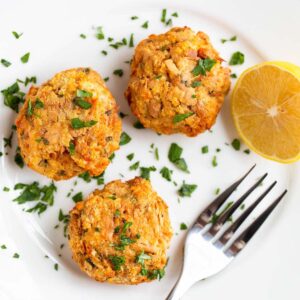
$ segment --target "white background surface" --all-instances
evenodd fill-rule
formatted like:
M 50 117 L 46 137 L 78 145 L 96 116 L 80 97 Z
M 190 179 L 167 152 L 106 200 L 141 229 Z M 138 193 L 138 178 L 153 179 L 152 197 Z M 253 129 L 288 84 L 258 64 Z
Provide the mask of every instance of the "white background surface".
M 131 126 L 135 119 L 131 116 L 123 120 L 123 127 L 133 138 L 131 143 L 121 148 L 111 166 L 106 170 L 105 182 L 119 178 L 122 172 L 127 180 L 139 173 L 128 171 L 129 162 L 124 158 L 133 150 L 143 166 L 155 165 L 158 169 L 165 165 L 173 169 L 166 157 L 170 143 L 175 142 L 184 147 L 183 156 L 187 161 L 192 174 L 188 175 L 175 170 L 174 177 L 177 182 L 197 183 L 198 187 L 192 198 L 185 198 L 178 204 L 174 186 L 162 179 L 158 171 L 151 175 L 153 186 L 169 205 L 172 223 L 175 233 L 169 253 L 170 259 L 166 277 L 162 281 L 133 287 L 115 286 L 94 282 L 81 273 L 71 259 L 67 246 L 60 250 L 60 244 L 65 243 L 61 228 L 55 230 L 59 208 L 67 212 L 74 204 L 66 196 L 74 180 L 57 184 L 58 190 L 54 206 L 40 217 L 22 212 L 22 208 L 11 201 L 15 196 L 14 192 L 1 193 L 0 208 L 0 244 L 7 244 L 8 250 L 0 250 L 0 300 L 97 299 L 149 299 L 153 300 L 164 299 L 178 276 L 184 232 L 179 232 L 179 223 L 184 222 L 190 225 L 201 210 L 214 197 L 213 192 L 217 187 L 224 188 L 255 162 L 258 166 L 248 183 L 252 182 L 266 170 L 270 173 L 268 183 L 275 179 L 279 179 L 279 184 L 270 197 L 269 202 L 286 186 L 289 190 L 288 196 L 247 248 L 223 273 L 197 284 L 185 295 L 184 300 L 200 299 L 265 300 L 299 299 L 300 269 L 299 251 L 300 247 L 299 223 L 300 207 L 299 187 L 300 179 L 300 163 L 286 166 L 267 161 L 252 153 L 248 156 L 225 145 L 237 136 L 229 112 L 227 99 L 212 133 L 208 132 L 193 139 L 178 136 L 158 136 L 149 130 L 136 130 Z M 233 72 L 239 73 L 244 69 L 262 60 L 287 60 L 300 65 L 300 39 L 299 35 L 300 21 L 300 1 L 240 1 L 236 0 L 184 1 L 77 1 L 1 1 L 0 22 L 0 58 L 5 58 L 13 63 L 9 68 L 0 67 L 0 89 L 5 88 L 19 78 L 36 75 L 39 84 L 63 69 L 80 66 L 89 66 L 100 72 L 104 77 L 111 76 L 108 84 L 123 112 L 130 113 L 123 94 L 128 78 L 128 65 L 122 63 L 131 57 L 133 50 L 128 48 L 116 50 L 107 47 L 107 42 L 95 40 L 91 26 L 104 26 L 105 35 L 120 39 L 134 33 L 137 41 L 152 33 L 164 32 L 168 29 L 159 21 L 162 8 L 167 8 L 169 13 L 177 11 L 180 17 L 173 24 L 180 26 L 187 25 L 196 30 L 203 30 L 210 36 L 213 43 L 225 59 L 229 58 L 232 52 L 240 50 L 247 56 L 244 66 L 233 68 Z M 21 170 L 13 163 L 14 147 L 7 156 L 1 157 L 1 192 L 4 185 L 11 187 L 17 182 L 31 182 L 35 179 L 45 184 L 50 181 L 27 169 Z M 1 99 L 0 147 L 3 147 L 2 136 L 8 136 L 15 114 L 3 105 Z M 95 188 L 94 184 L 85 184 L 81 179 L 75 193 L 82 190 L 85 196 Z M 152 142 L 160 148 L 160 161 L 156 162 L 149 150 Z M 220 38 L 238 35 L 238 42 L 221 45 Z M 217 155 L 219 164 L 216 169 L 210 165 L 217 146 L 223 150 Z M 113 76 L 112 71 L 122 67 L 126 73 L 121 79 Z M 29 62 L 24 65 L 18 59 L 27 52 L 32 53 Z M 17 41 L 11 34 L 13 30 L 25 34 Z M 200 149 L 208 144 L 210 148 L 209 155 L 202 155 Z M 145 30 L 139 26 L 149 19 L 149 29 Z M 107 48 L 110 54 L 104 58 L 99 52 Z M 84 41 L 78 37 L 81 32 L 89 37 Z M 136 21 L 129 20 L 132 14 L 141 17 Z M 11 258 L 16 251 L 21 255 L 20 259 Z M 53 266 L 56 261 L 59 265 L 59 272 L 55 271 Z M 52 258 L 44 259 L 45 252 Z

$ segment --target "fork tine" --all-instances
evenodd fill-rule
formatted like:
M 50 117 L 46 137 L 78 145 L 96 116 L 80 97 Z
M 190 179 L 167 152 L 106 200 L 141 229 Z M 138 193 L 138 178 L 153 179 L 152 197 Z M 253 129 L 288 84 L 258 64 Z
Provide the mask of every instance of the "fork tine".
M 203 227 L 209 223 L 211 217 L 222 205 L 242 182 L 249 174 L 255 167 L 257 165 L 253 165 L 247 172 L 247 173 L 240 178 L 240 179 L 235 182 L 223 192 L 210 204 L 204 209 L 198 218 L 196 222 L 196 224 L 202 228 Z
M 275 181 L 259 196 L 257 200 L 248 207 L 238 218 L 221 236 L 216 242 L 224 246 L 229 240 L 240 226 L 251 213 L 257 206 L 273 188 L 276 185 L 277 181 Z
M 266 177 L 267 177 L 268 173 L 265 173 L 259 180 L 242 195 L 237 201 L 220 215 L 215 223 L 210 229 L 209 232 L 212 236 L 215 236 L 222 227 L 225 222 L 231 217 L 236 210 L 245 200 L 263 181 Z
M 226 252 L 228 251 L 231 255 L 235 256 L 236 255 L 242 250 L 257 231 L 282 199 L 287 192 L 287 190 L 285 190 L 264 212 L 260 214 L 258 218 L 247 228 L 246 228 L 230 246 Z

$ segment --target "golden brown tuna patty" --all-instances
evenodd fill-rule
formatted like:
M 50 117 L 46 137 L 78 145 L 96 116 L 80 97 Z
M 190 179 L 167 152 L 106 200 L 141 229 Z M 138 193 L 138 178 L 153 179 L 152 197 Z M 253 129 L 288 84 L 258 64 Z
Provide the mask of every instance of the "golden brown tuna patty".
M 209 128 L 213 125 L 230 86 L 230 70 L 221 66 L 222 59 L 210 43 L 208 36 L 202 32 L 195 33 L 188 27 L 174 28 L 164 34 L 156 35 L 151 35 L 137 45 L 131 65 L 131 75 L 128 87 L 125 95 L 133 112 L 145 127 L 149 127 L 160 133 L 166 134 L 183 133 L 189 136 L 195 136 Z
M 153 190 L 149 181 L 138 177 L 126 182 L 118 180 L 109 183 L 101 190 L 96 190 L 83 201 L 76 204 L 70 214 L 70 220 L 68 229 L 69 235 L 69 244 L 73 254 L 73 258 L 84 272 L 98 281 L 120 284 L 136 284 L 162 277 L 167 260 L 166 253 L 172 234 L 167 205 Z
M 119 148 L 119 142 L 121 130 L 121 122 L 117 114 L 116 102 L 98 73 L 88 68 L 77 68 L 64 71 L 57 74 L 51 79 L 39 87 L 31 87 L 26 96 L 26 100 L 16 120 L 18 140 L 22 155 L 27 165 L 34 170 L 55 180 L 67 179 L 86 171 L 94 176 L 102 173 L 110 162 L 109 158 L 112 153 Z

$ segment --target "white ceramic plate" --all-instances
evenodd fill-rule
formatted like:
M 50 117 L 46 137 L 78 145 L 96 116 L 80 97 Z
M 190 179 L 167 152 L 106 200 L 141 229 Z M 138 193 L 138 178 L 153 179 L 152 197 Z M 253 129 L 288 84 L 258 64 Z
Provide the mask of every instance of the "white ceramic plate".
M 56 183 L 58 189 L 54 205 L 39 217 L 21 210 L 30 206 L 19 206 L 11 201 L 17 194 L 13 191 L 2 193 L 2 186 L 13 187 L 15 183 L 38 181 L 46 185 L 50 181 L 27 168 L 19 169 L 13 161 L 16 145 L 15 138 L 12 149 L 5 149 L 1 138 L 1 151 L 9 153 L 1 157 L 0 245 L 5 244 L 8 249 L 0 251 L 0 300 L 101 299 L 164 299 L 177 278 L 181 263 L 181 250 L 185 232 L 179 230 L 179 223 L 192 224 L 198 214 L 213 197 L 215 189 L 225 187 L 255 163 L 257 167 L 249 179 L 248 184 L 267 171 L 269 175 L 266 184 L 278 179 L 278 185 L 268 198 L 267 203 L 285 188 L 289 189 L 288 195 L 244 252 L 222 273 L 193 287 L 182 299 L 268 299 L 272 300 L 299 299 L 300 265 L 299 255 L 300 239 L 297 220 L 300 211 L 299 186 L 299 164 L 283 165 L 268 161 L 252 153 L 248 155 L 224 144 L 230 143 L 237 135 L 232 123 L 227 98 L 212 133 L 208 132 L 195 138 L 187 138 L 181 135 L 159 136 L 149 130 L 136 130 L 132 125 L 134 121 L 123 95 L 128 79 L 128 64 L 123 63 L 131 58 L 133 48 L 124 47 L 117 50 L 108 47 L 108 42 L 95 39 L 92 26 L 102 26 L 106 35 L 119 39 L 135 34 L 135 43 L 153 33 L 160 33 L 169 29 L 160 22 L 161 9 L 168 8 L 168 14 L 178 12 L 180 18 L 173 18 L 173 26 L 189 26 L 207 33 L 223 58 L 228 60 L 231 54 L 238 50 L 245 53 L 246 60 L 242 66 L 232 68 L 233 72 L 240 74 L 245 68 L 264 60 L 274 59 L 289 60 L 299 63 L 300 41 L 298 34 L 300 3 L 296 1 L 216 1 L 133 1 L 51 1 L 6 1 L 1 3 L 0 20 L 0 56 L 14 63 L 8 68 L 0 67 L 2 89 L 13 83 L 16 79 L 36 75 L 40 84 L 58 72 L 71 67 L 88 66 L 100 72 L 103 77 L 110 76 L 108 86 L 117 100 L 122 112 L 130 114 L 123 121 L 123 129 L 132 137 L 132 141 L 117 152 L 116 157 L 105 173 L 105 182 L 120 178 L 122 173 L 126 180 L 138 175 L 138 171 L 128 171 L 130 163 L 125 157 L 130 153 L 135 152 L 134 162 L 139 159 L 142 166 L 155 165 L 158 171 L 151 174 L 152 184 L 169 205 L 171 219 L 175 234 L 169 251 L 170 259 L 165 277 L 162 281 L 136 286 L 118 286 L 96 283 L 83 274 L 72 261 L 67 245 L 61 249 L 60 244 L 67 244 L 62 227 L 53 229 L 58 222 L 58 212 L 60 208 L 66 213 L 75 204 L 66 196 L 71 188 L 87 195 L 97 186 L 95 182 L 87 184 L 79 178 Z M 191 198 L 184 198 L 178 203 L 177 188 L 162 178 L 158 172 L 163 165 L 174 170 L 174 180 L 180 184 L 184 180 L 188 183 L 194 183 L 199 186 Z M 187 174 L 175 169 L 166 158 L 170 142 L 175 142 L 184 148 L 183 156 L 187 162 L 191 173 Z M 16 114 L 3 105 L 1 100 L 1 137 L 8 136 Z M 159 150 L 160 160 L 156 161 L 153 153 L 149 152 L 152 142 Z M 221 44 L 220 39 L 233 36 L 238 35 L 238 41 Z M 23 65 L 19 59 L 26 51 L 31 53 L 29 62 Z M 121 68 L 126 72 L 122 78 L 112 75 L 113 70 Z M 25 33 L 18 41 L 10 34 L 13 30 Z M 209 144 L 210 153 L 203 155 L 200 148 Z M 213 155 L 217 155 L 218 166 L 214 168 L 211 163 Z M 140 28 L 145 21 L 149 21 L 149 29 Z M 102 56 L 100 50 L 108 50 L 108 56 Z M 20 253 L 20 259 L 12 258 L 14 253 Z M 79 38 L 80 33 L 87 34 L 87 39 Z M 132 15 L 138 16 L 139 20 L 129 20 Z M 59 266 L 58 272 L 53 269 L 56 262 Z M 248 201 L 253 200 L 265 185 Z M 215 148 L 221 148 L 221 153 L 216 153 Z M 74 188 L 75 179 L 79 183 Z

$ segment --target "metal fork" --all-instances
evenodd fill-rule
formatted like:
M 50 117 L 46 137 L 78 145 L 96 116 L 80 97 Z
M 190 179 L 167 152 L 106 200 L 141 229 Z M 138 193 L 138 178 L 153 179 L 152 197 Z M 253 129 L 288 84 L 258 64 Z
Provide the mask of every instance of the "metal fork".
M 286 190 L 281 194 L 236 238 L 231 242 L 229 241 L 236 231 L 249 215 L 271 190 L 275 186 L 277 182 L 273 182 L 238 218 L 226 229 L 225 224 L 242 204 L 247 197 L 260 185 L 268 174 L 266 173 L 235 202 L 230 206 L 224 209 L 217 215 L 221 207 L 242 182 L 256 166 L 254 165 L 245 175 L 235 182 L 215 199 L 212 203 L 205 208 L 189 231 L 187 235 L 184 247 L 183 264 L 180 276 L 177 282 L 165 300 L 179 300 L 187 290 L 196 282 L 209 277 L 223 270 L 244 248 L 250 240 L 288 191 Z

